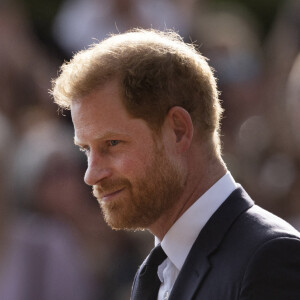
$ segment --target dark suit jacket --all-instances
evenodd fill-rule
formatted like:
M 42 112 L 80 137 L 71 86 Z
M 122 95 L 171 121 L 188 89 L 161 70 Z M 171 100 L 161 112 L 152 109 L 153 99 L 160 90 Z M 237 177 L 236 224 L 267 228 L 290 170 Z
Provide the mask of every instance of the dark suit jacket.
M 187 300 L 191 299 L 216 300 L 300 300 L 300 236 L 298 231 L 281 219 L 262 209 L 254 203 L 241 187 L 234 191 L 209 220 L 197 238 L 179 274 L 172 291 L 169 300 Z

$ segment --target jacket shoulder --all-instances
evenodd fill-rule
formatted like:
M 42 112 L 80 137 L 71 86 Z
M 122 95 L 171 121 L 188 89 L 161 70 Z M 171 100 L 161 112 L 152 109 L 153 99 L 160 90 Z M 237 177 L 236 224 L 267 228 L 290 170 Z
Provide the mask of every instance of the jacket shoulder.
M 253 254 L 247 265 L 242 281 L 240 293 L 240 299 L 247 300 L 255 299 L 256 300 L 283 300 L 288 299 L 295 300 L 300 299 L 300 238 L 287 235 L 284 237 L 275 237 L 262 244 Z
M 260 243 L 264 243 L 265 241 L 281 237 L 289 237 L 300 238 L 300 234 L 294 227 L 284 220 L 268 211 L 265 210 L 257 205 L 254 205 L 246 211 L 237 219 L 236 224 L 242 230 L 247 231 L 247 235 L 250 239 L 251 236 Z

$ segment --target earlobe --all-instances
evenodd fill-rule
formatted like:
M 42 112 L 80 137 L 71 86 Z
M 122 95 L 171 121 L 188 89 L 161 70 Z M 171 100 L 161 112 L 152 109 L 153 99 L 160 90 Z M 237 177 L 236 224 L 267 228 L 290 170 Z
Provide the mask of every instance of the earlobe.
M 174 134 L 175 142 L 176 147 L 179 152 L 185 152 L 190 146 L 193 136 L 193 130 L 194 132 L 193 123 L 190 115 L 184 108 L 177 106 L 175 106 L 170 109 L 168 113 L 168 117 L 170 124 L 171 127 Z

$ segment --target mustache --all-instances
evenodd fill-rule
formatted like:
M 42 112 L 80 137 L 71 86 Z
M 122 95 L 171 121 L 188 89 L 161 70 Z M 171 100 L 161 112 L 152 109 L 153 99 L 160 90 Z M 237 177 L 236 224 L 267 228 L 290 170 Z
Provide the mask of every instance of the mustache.
M 131 184 L 129 180 L 124 178 L 120 178 L 116 179 L 104 179 L 98 184 L 93 186 L 93 195 L 97 198 L 101 198 L 103 195 L 112 193 L 126 187 L 131 187 Z

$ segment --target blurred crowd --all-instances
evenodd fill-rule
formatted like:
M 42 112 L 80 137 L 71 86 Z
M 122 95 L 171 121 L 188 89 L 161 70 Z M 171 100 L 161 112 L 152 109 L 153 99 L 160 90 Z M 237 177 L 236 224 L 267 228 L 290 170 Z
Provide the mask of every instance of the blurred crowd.
M 9 1 L 1 0 L 0 5 L 0 298 L 6 300 L 71 300 L 129 299 L 130 289 L 137 266 L 152 246 L 153 240 L 149 233 L 113 232 L 104 222 L 96 200 L 92 197 L 90 188 L 84 185 L 82 180 L 86 164 L 85 159 L 72 144 L 73 132 L 69 112 L 58 112 L 49 95 L 51 79 L 55 77 L 62 61 L 70 58 L 73 53 L 103 39 L 110 33 L 122 32 L 133 27 L 172 28 L 181 34 L 185 41 L 196 43 L 201 53 L 208 57 L 217 77 L 223 106 L 225 110 L 222 129 L 223 151 L 225 160 L 235 179 L 242 184 L 257 204 L 279 215 L 300 229 L 300 22 L 300 0 L 279 1 L 273 16 L 268 25 L 263 22 L 246 6 L 237 5 L 238 1 L 172 0 L 99 0 Z

